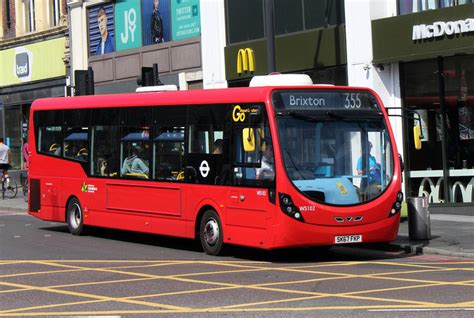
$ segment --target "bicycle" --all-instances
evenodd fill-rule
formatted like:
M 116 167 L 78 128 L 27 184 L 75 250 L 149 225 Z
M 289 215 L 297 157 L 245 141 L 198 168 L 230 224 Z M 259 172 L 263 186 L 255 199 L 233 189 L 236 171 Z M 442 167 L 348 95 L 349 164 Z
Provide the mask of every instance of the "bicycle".
M 16 181 L 12 179 L 8 176 L 5 176 L 5 172 L 3 173 L 2 174 L 2 199 L 5 199 L 5 196 L 12 199 L 16 197 L 18 190 L 18 186 Z
M 22 189 L 23 195 L 25 202 L 28 202 L 28 175 L 24 176 L 22 172 L 20 175 L 20 182 Z

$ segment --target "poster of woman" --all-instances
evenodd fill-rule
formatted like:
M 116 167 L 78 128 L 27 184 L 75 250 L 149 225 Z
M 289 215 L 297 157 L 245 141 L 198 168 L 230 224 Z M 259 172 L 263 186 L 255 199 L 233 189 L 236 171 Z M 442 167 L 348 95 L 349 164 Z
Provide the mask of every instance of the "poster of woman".
M 170 40 L 170 0 L 142 0 L 142 24 L 143 44 L 146 45 L 159 44 Z

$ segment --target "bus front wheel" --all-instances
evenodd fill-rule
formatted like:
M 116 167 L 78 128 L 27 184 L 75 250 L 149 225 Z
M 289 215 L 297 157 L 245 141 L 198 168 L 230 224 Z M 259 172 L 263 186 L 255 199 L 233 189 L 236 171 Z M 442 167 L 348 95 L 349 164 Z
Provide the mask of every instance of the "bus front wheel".
M 223 237 L 222 224 L 220 219 L 217 213 L 212 210 L 206 211 L 201 219 L 200 226 L 200 241 L 205 253 L 211 255 L 219 255 L 223 250 Z
M 76 198 L 72 198 L 69 202 L 67 208 L 67 213 L 66 217 L 69 230 L 71 234 L 76 235 L 80 235 L 83 231 L 83 211 L 80 203 L 78 199 Z

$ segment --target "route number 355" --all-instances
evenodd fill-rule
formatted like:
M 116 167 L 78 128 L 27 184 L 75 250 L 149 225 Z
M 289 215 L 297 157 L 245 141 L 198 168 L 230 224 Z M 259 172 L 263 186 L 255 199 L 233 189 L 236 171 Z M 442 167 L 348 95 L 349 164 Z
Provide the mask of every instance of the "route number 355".
M 347 109 L 352 109 L 357 108 L 357 109 L 361 107 L 361 103 L 360 94 L 358 93 L 345 93 L 345 100 L 344 107 Z

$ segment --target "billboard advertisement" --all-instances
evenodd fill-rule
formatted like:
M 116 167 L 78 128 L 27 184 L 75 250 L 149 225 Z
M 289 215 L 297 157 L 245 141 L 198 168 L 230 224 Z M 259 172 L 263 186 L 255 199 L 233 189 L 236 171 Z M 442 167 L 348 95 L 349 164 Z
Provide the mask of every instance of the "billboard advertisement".
M 142 23 L 143 45 L 148 45 L 161 43 L 170 41 L 170 8 L 171 4 L 170 0 L 142 0 Z
M 99 55 L 110 53 L 115 51 L 114 30 L 114 8 L 113 4 L 104 4 L 88 8 L 89 26 L 89 52 L 90 56 Z
M 116 0 L 111 2 L 90 6 L 88 10 L 89 56 L 100 55 L 120 51 L 138 48 L 145 46 L 200 36 L 200 9 L 199 0 Z
M 200 36 L 200 9 L 199 0 L 172 0 L 172 6 L 171 10 L 172 20 L 172 27 L 173 31 L 172 38 L 174 40 L 180 40 L 192 37 Z
M 115 0 L 115 21 L 116 43 L 117 51 L 120 51 L 130 49 L 142 47 L 141 12 L 141 0 Z

